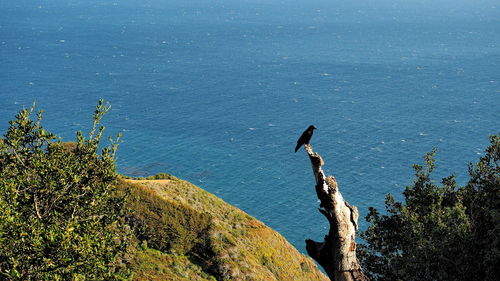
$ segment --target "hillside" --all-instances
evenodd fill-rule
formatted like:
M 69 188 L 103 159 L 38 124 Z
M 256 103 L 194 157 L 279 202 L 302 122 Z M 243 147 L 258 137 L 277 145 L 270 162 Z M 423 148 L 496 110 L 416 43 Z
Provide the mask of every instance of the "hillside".
M 278 233 L 239 209 L 226 203 L 217 197 L 183 180 L 168 175 L 167 179 L 150 180 L 141 180 L 121 179 L 119 186 L 130 192 L 130 199 L 127 204 L 131 210 L 127 218 L 137 238 L 137 245 L 133 246 L 128 259 L 133 272 L 131 280 L 309 280 L 328 280 L 327 276 L 320 272 L 313 261 L 300 253 Z

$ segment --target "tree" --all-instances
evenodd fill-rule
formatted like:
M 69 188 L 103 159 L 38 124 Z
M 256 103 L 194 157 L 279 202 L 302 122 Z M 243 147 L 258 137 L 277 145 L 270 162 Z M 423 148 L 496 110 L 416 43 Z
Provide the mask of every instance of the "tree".
M 485 154 L 476 165 L 469 165 L 469 169 L 470 179 L 464 190 L 465 192 L 465 204 L 467 207 L 467 214 L 470 218 L 472 222 L 472 234 L 467 244 L 468 248 L 475 253 L 478 258 L 472 260 L 475 267 L 482 269 L 476 274 L 483 280 L 500 280 L 500 175 L 500 134 L 489 137 L 491 145 L 487 149 Z
M 499 250 L 498 240 L 499 234 L 500 171 L 498 164 L 500 157 L 500 136 L 491 136 L 491 144 L 486 153 L 475 166 L 469 168 L 471 179 L 466 187 L 458 187 L 453 176 L 444 178 L 439 186 L 430 176 L 435 167 L 434 157 L 435 150 L 425 156 L 425 166 L 415 165 L 415 180 L 404 192 L 404 202 L 397 202 L 392 195 L 386 195 L 386 215 L 382 215 L 374 208 L 370 208 L 366 219 L 371 224 L 361 236 L 367 243 L 358 247 L 360 259 L 364 268 L 368 270 L 373 280 L 498 280 Z
M 76 144 L 68 147 L 41 126 L 42 112 L 38 112 L 36 120 L 32 120 L 34 106 L 29 110 L 23 109 L 11 123 L 0 145 L 0 235 L 0 279 L 19 280 L 114 280 L 125 276 L 126 272 L 113 265 L 118 253 L 124 250 L 127 239 L 120 234 L 123 198 L 113 194 L 116 177 L 114 157 L 117 147 L 117 140 L 113 141 L 99 153 L 99 144 L 104 130 L 99 121 L 110 108 L 100 100 L 93 116 L 93 126 L 87 139 L 78 131 Z
M 369 280 L 362 270 L 356 254 L 356 244 L 355 240 L 357 231 L 358 212 L 356 207 L 344 200 L 336 180 L 333 176 L 326 176 L 322 168 L 324 162 L 321 156 L 317 153 L 313 153 L 312 144 L 304 144 L 305 149 L 309 157 L 316 182 L 315 188 L 320 204 L 319 212 L 327 218 L 330 225 L 330 229 L 323 242 L 317 242 L 310 239 L 306 239 L 306 249 L 308 253 L 316 262 L 322 266 L 332 281 L 367 281 Z

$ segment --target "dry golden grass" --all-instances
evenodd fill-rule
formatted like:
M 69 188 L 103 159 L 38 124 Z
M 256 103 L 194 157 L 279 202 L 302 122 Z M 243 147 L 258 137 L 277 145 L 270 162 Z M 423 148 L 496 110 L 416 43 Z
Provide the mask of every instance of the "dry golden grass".
M 147 180 L 125 180 L 130 184 L 138 185 L 155 193 L 168 203 L 176 204 L 205 215 L 204 218 L 210 217 L 210 225 L 207 240 L 204 245 L 209 248 L 209 255 L 205 256 L 198 260 L 199 268 L 207 270 L 219 280 L 302 280 L 306 281 L 319 280 L 329 280 L 324 274 L 319 271 L 313 261 L 299 252 L 281 235 L 246 213 L 188 182 L 174 178 L 175 179 Z M 191 252 L 185 252 L 186 256 L 190 256 Z M 196 260 L 191 258 L 185 260 L 187 261 Z

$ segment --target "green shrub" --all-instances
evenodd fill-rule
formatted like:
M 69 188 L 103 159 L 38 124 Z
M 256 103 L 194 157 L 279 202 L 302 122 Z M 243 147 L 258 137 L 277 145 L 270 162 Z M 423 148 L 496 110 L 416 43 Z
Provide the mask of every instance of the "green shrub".
M 76 143 L 64 144 L 41 126 L 42 112 L 39 112 L 36 121 L 31 119 L 34 109 L 22 110 L 10 124 L 4 139 L 0 144 L 0 211 L 0 280 L 109 280 L 120 279 L 125 274 L 112 266 L 114 260 L 126 245 L 126 237 L 122 236 L 121 225 L 118 220 L 122 215 L 123 197 L 112 196 L 116 176 L 114 157 L 117 146 L 113 142 L 99 153 L 99 144 L 104 128 L 99 125 L 102 117 L 108 109 L 100 100 L 95 112 L 93 127 L 87 139 L 78 131 Z
M 470 180 L 465 187 L 458 187 L 453 176 L 442 179 L 440 186 L 430 177 L 434 167 L 434 151 L 425 156 L 426 166 L 415 165 L 415 180 L 404 192 L 404 202 L 398 202 L 389 194 L 386 200 L 387 215 L 382 215 L 375 209 L 371 207 L 366 219 L 372 225 L 360 236 L 368 242 L 359 246 L 359 256 L 364 268 L 368 270 L 372 280 L 403 280 L 407 281 L 418 280 L 500 280 L 500 245 L 499 241 L 500 227 L 500 135 L 490 136 L 491 145 L 487 149 L 485 154 L 476 165 L 469 165 Z
M 165 173 L 159 173 L 153 176 L 149 176 L 145 178 L 148 180 L 157 180 L 164 179 L 173 180 L 177 180 L 177 178 L 169 174 Z

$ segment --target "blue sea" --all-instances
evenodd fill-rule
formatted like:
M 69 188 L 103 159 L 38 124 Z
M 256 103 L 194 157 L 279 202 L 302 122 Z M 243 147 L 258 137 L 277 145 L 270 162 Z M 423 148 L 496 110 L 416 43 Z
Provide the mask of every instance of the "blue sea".
M 117 158 L 118 172 L 131 176 L 143 176 L 166 172 L 192 182 L 245 211 L 281 233 L 301 251 L 305 251 L 304 238 L 321 240 L 327 231 L 327 221 L 319 214 L 311 166 L 304 150 L 293 153 L 297 138 L 311 123 L 318 128 L 312 140 L 313 149 L 323 156 L 327 173 L 335 176 L 346 200 L 359 207 L 361 229 L 367 228 L 364 218 L 370 205 L 383 209 L 385 194 L 392 193 L 401 200 L 401 191 L 413 181 L 412 163 L 422 163 L 422 156 L 434 148 L 438 148 L 436 180 L 454 173 L 461 185 L 467 181 L 467 164 L 478 160 L 488 144 L 488 136 L 500 131 L 500 2 L 492 0 L 282 0 L 113 0 L 1 0 L 0 8 L 0 132 L 4 133 L 17 112 L 36 103 L 36 108 L 45 110 L 43 125 L 67 140 L 74 140 L 76 130 L 88 131 L 93 110 L 100 97 L 111 103 L 111 109 L 103 121 L 108 136 L 124 133 Z

